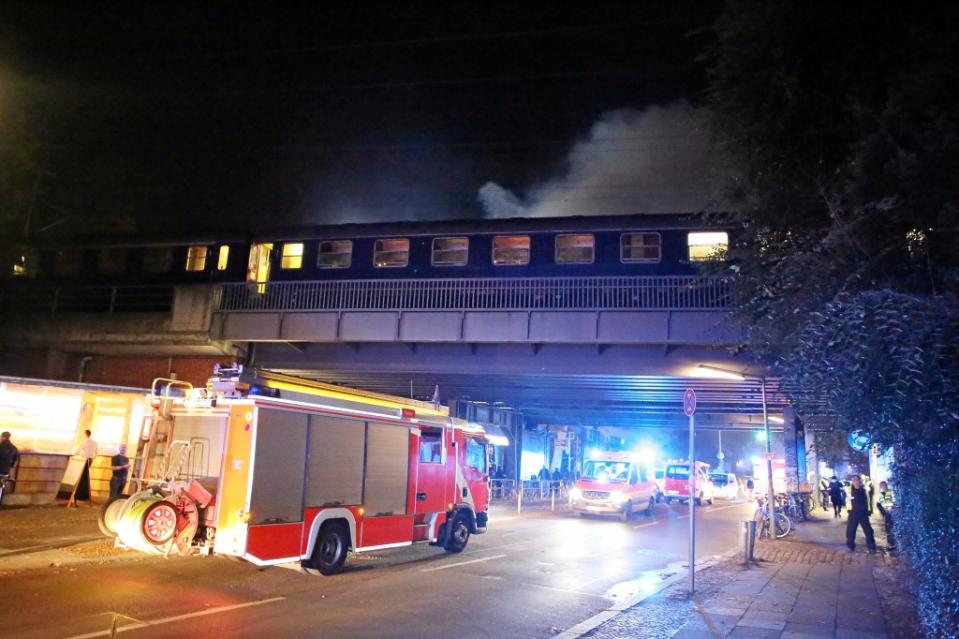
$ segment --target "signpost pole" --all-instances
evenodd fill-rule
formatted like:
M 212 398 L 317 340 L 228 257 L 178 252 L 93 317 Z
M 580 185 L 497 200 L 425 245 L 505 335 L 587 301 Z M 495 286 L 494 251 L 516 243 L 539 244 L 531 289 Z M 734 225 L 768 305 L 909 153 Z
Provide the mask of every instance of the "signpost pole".
M 768 417 L 766 394 L 766 380 L 763 376 L 761 379 L 761 394 L 765 442 L 768 486 L 767 489 L 767 512 L 769 519 L 769 539 L 776 540 L 775 497 L 775 490 L 773 480 L 773 467 L 771 441 L 771 436 Z
M 689 475 L 688 479 L 689 493 L 689 566 L 688 570 L 689 588 L 690 593 L 695 592 L 695 478 L 695 457 L 694 453 L 695 421 L 694 414 L 689 415 Z
M 695 457 L 695 425 L 696 395 L 694 389 L 687 387 L 683 399 L 683 405 L 684 413 L 689 417 L 688 466 L 688 492 L 689 526 L 688 575 L 690 594 L 694 593 L 695 589 L 695 478 L 696 474 Z

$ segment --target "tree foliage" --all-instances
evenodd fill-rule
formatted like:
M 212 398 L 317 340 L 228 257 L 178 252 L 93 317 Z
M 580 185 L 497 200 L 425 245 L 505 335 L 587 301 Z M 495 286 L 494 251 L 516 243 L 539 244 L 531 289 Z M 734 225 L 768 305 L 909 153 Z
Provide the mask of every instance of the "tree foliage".
M 856 4 L 731 1 L 715 25 L 716 43 L 708 54 L 715 133 L 730 168 L 730 199 L 735 203 L 733 215 L 744 231 L 728 250 L 738 289 L 738 317 L 747 331 L 748 347 L 757 359 L 776 366 L 796 392 L 794 399 L 800 415 L 824 404 L 836 418 L 831 437 L 837 440 L 852 428 L 868 431 L 878 445 L 896 449 L 896 478 L 908 504 L 897 524 L 920 576 L 920 609 L 928 634 L 954 637 L 959 630 L 959 576 L 955 554 L 956 522 L 959 506 L 959 340 L 959 234 L 959 120 L 953 96 L 959 94 L 959 10 L 950 6 L 892 6 L 866 13 Z

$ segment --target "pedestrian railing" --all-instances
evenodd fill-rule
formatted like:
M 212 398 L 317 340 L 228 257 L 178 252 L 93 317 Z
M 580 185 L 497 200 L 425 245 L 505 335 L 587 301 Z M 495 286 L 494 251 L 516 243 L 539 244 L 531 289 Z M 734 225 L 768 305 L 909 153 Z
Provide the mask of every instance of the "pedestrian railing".
M 305 311 L 316 310 L 591 310 L 681 309 L 686 310 L 725 309 L 731 306 L 729 280 L 713 276 L 626 276 L 618 277 L 404 279 L 268 282 L 262 294 L 243 283 L 221 284 L 218 309 L 225 312 Z

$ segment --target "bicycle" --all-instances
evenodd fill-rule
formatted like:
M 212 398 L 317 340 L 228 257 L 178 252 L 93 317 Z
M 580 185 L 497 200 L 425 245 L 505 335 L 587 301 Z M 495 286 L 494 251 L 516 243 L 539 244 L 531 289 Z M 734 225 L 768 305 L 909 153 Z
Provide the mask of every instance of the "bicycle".
M 16 482 L 16 479 L 12 478 L 9 474 L 0 475 L 0 505 L 2 505 L 3 497 L 5 492 L 12 492 Z
M 766 507 L 765 501 L 761 498 L 757 500 L 757 508 L 756 515 L 759 520 L 759 537 L 770 538 L 770 530 L 769 519 Z M 791 530 L 791 520 L 780 510 L 775 511 L 776 533 L 776 538 L 782 538 L 789 534 Z

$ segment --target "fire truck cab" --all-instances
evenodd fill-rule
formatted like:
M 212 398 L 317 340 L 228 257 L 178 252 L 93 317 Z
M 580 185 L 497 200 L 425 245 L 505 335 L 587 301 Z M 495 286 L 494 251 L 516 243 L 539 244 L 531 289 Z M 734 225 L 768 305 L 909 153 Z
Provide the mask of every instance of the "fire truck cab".
M 666 502 L 670 503 L 673 499 L 686 503 L 689 499 L 689 481 L 690 463 L 686 460 L 674 460 L 667 463 L 665 470 L 665 487 L 664 491 Z M 713 504 L 714 486 L 709 475 L 710 464 L 696 461 L 694 465 L 693 486 L 695 502 L 699 506 L 703 501 Z
M 151 400 L 156 409 L 141 442 L 131 495 L 108 501 L 101 514 L 101 528 L 121 545 L 150 553 L 223 554 L 242 558 L 260 566 L 296 561 L 325 575 L 340 571 L 349 551 L 364 552 L 428 542 L 456 554 L 465 548 L 470 535 L 485 532 L 488 520 L 487 446 L 481 426 L 450 417 L 445 406 L 343 388 L 265 371 L 246 373 L 237 368 L 216 370 L 204 390 L 171 380 L 155 380 Z
M 573 510 L 582 514 L 618 514 L 623 521 L 627 521 L 638 509 L 648 515 L 652 515 L 655 506 L 657 489 L 652 472 L 629 453 L 621 452 L 607 452 L 595 455 L 584 463 L 583 472 L 570 492 L 570 503 Z

